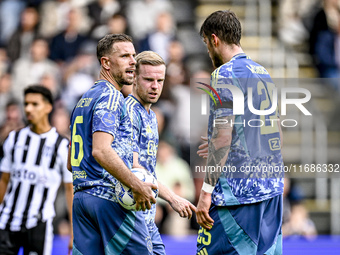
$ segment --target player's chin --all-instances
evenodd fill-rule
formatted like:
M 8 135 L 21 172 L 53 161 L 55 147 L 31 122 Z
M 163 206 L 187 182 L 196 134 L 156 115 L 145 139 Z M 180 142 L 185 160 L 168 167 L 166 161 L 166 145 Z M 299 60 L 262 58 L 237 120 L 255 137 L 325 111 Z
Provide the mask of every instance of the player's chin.
M 128 77 L 127 76 L 124 80 L 124 85 L 132 85 L 134 80 L 134 78 Z

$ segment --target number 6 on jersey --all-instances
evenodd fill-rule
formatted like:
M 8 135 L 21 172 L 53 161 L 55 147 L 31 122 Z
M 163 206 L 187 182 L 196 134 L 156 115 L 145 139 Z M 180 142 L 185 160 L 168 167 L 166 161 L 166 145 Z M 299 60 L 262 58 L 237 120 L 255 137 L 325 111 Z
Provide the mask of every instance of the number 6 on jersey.
M 80 164 L 82 160 L 84 155 L 83 146 L 83 140 L 81 136 L 80 135 L 76 135 L 76 125 L 78 124 L 82 124 L 83 122 L 83 116 L 77 116 L 74 123 L 72 130 L 72 136 L 71 155 L 71 165 L 76 167 L 80 166 Z M 75 158 L 76 150 L 75 143 L 78 143 L 78 153 L 77 158 Z

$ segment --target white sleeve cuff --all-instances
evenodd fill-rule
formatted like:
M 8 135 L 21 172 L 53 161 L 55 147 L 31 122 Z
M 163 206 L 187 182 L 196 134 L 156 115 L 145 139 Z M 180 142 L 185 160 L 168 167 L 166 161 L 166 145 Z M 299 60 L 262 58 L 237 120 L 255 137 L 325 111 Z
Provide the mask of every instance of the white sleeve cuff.
M 202 188 L 202 190 L 206 192 L 211 194 L 213 191 L 215 187 L 211 185 L 204 182 Z

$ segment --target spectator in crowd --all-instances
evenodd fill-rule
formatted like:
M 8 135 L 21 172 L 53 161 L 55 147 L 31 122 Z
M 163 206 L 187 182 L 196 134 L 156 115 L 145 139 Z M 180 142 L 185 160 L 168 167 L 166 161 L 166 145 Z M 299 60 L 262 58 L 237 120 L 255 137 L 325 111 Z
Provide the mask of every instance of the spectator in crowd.
M 6 117 L 5 110 L 7 103 L 11 100 L 12 96 L 11 91 L 11 75 L 8 73 L 2 73 L 4 74 L 0 74 L 0 123 L 2 123 L 5 119 Z
M 28 5 L 23 11 L 21 15 L 20 26 L 18 30 L 13 33 L 8 42 L 7 47 L 8 54 L 9 58 L 12 62 L 20 58 L 29 58 L 31 45 L 34 40 L 38 35 L 39 15 L 37 9 Z
M 339 78 L 340 76 L 339 66 L 340 62 L 337 60 L 336 56 L 340 55 L 340 46 L 336 48 L 338 35 L 340 20 L 340 8 L 338 0 L 323 0 L 323 8 L 316 14 L 310 34 L 309 45 L 311 54 L 318 71 L 321 78 Z M 338 82 L 335 80 L 330 83 L 335 90 L 340 90 Z
M 90 36 L 93 38 L 97 39 L 101 38 L 107 34 L 107 24 L 109 20 L 112 16 L 120 11 L 120 4 L 118 0 L 97 0 L 99 1 L 94 1 L 89 4 L 88 7 L 88 13 L 92 20 L 92 25 L 90 31 Z
M 68 14 L 71 9 L 71 2 L 68 0 L 58 0 L 54 1 L 45 1 L 41 4 L 40 9 L 41 16 L 40 33 L 43 36 L 47 38 L 51 38 L 66 29 L 67 25 L 67 18 Z
M 159 143 L 156 168 L 156 172 L 158 181 L 164 185 L 168 187 L 177 195 L 186 199 L 190 201 L 194 201 L 194 186 L 192 178 L 191 178 L 189 165 L 181 158 L 177 155 L 174 148 L 168 143 L 164 141 L 160 141 Z M 169 234 L 164 224 L 168 219 L 169 214 L 177 214 L 169 205 L 165 200 L 159 199 L 157 201 L 156 219 L 156 223 L 159 227 L 160 233 L 165 233 Z M 188 221 L 182 221 L 182 225 L 183 224 Z
M 0 44 L 2 44 L 6 45 L 10 37 L 18 27 L 20 20 L 20 14 L 25 7 L 26 4 L 24 0 L 2 0 L 4 1 L 0 1 Z
M 50 90 L 54 98 L 57 100 L 61 97 L 60 96 L 62 90 L 61 81 L 55 74 L 47 72 L 43 74 L 40 80 L 40 84 Z
M 285 177 L 284 180 L 283 206 L 283 215 L 282 232 L 284 236 L 297 235 L 306 237 L 308 239 L 313 239 L 317 236 L 317 231 L 313 221 L 309 218 L 308 212 L 306 208 L 302 203 L 303 197 L 299 188 L 294 185 L 289 177 Z
M 166 11 L 171 11 L 173 7 L 170 0 L 136 0 L 134 1 L 129 1 L 126 8 L 126 13 L 130 14 L 127 16 L 128 20 L 131 30 L 131 34 L 136 41 L 143 40 L 141 39 L 145 38 L 150 31 L 154 31 L 156 27 L 156 19 L 159 13 Z
M 32 44 L 29 58 L 21 58 L 14 62 L 12 76 L 13 80 L 12 85 L 12 94 L 18 101 L 23 100 L 23 96 L 21 92 L 27 85 L 31 84 L 38 83 L 46 73 L 52 74 L 56 77 L 59 77 L 59 70 L 57 65 L 52 61 L 47 58 L 49 53 L 48 43 L 45 39 L 41 38 L 36 38 Z
M 57 105 L 57 103 L 55 109 L 52 113 L 51 119 L 51 123 L 56 129 L 58 133 L 67 138 L 70 139 L 70 115 L 66 108 L 62 105 L 61 104 Z
M 5 108 L 5 119 L 2 123 L 1 121 L 0 130 L 0 160 L 3 156 L 3 144 L 5 140 L 8 136 L 11 131 L 20 129 L 25 126 L 24 125 L 23 118 L 20 105 L 17 101 L 13 100 L 12 100 L 7 103 L 7 104 Z
M 5 47 L 0 47 L 0 77 L 4 74 L 8 72 L 9 69 L 10 61 L 7 54 L 6 49 Z
M 62 100 L 64 101 L 67 108 L 70 113 L 74 106 L 82 95 L 92 86 L 95 80 L 97 80 L 98 73 L 100 69 L 96 56 L 96 45 L 89 41 L 88 42 L 83 43 L 78 52 L 75 56 L 70 62 L 65 65 L 64 70 L 64 82 L 66 87 L 62 95 Z M 81 84 L 81 86 L 78 85 Z
M 126 33 L 124 34 L 129 34 L 128 29 L 128 25 L 126 17 L 122 14 L 120 13 L 116 13 L 118 14 L 115 14 L 108 20 L 107 25 L 108 32 L 107 33 L 117 34 Z
M 62 67 L 64 63 L 69 62 L 75 57 L 78 51 L 79 47 L 87 40 L 86 36 L 80 33 L 80 26 L 82 23 L 82 19 L 81 10 L 78 8 L 72 8 L 69 12 L 67 18 L 68 21 L 66 29 L 54 37 L 52 39 L 50 46 L 50 58 L 55 61 Z
M 302 0 L 298 1 L 292 0 L 280 0 L 279 16 L 279 20 L 278 18 L 280 28 L 279 31 L 279 38 L 285 43 L 293 46 L 301 44 L 308 39 L 309 16 L 313 15 L 316 6 L 321 1 L 317 0 Z
M 155 31 L 147 35 L 140 43 L 138 47 L 140 51 L 151 50 L 158 53 L 168 64 L 168 52 L 169 46 L 175 35 L 174 30 L 175 26 L 174 25 L 173 18 L 170 12 L 161 12 L 156 19 L 156 26 Z

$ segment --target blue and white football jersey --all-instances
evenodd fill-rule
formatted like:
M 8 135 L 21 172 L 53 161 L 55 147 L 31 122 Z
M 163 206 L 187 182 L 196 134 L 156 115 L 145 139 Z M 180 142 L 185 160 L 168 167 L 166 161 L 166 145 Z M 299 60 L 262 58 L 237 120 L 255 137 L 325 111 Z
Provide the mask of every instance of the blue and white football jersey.
M 253 61 L 243 53 L 235 56 L 228 62 L 218 68 L 212 73 L 211 80 L 211 86 L 215 88 L 222 101 L 222 106 L 215 94 L 216 103 L 210 98 L 210 110 L 208 130 L 208 138 L 211 139 L 215 119 L 234 115 L 235 119 L 234 123 L 230 123 L 232 127 L 232 141 L 227 161 L 225 165 L 226 169 L 219 179 L 212 194 L 212 203 L 218 206 L 222 206 L 242 204 L 259 202 L 273 197 L 283 193 L 283 180 L 282 176 L 283 164 L 281 152 L 278 116 L 277 104 L 273 106 L 273 93 L 275 86 L 268 73 L 265 68 Z M 259 115 L 252 109 L 248 108 L 248 100 L 252 99 L 252 104 L 254 109 L 262 111 L 275 108 L 272 113 L 264 115 Z M 244 105 L 244 114 L 234 114 L 233 108 Z M 230 85 L 237 88 L 232 88 L 233 92 L 226 88 L 221 88 L 221 85 Z M 248 95 L 248 88 L 252 88 L 252 95 Z M 237 95 L 236 90 L 242 93 Z M 234 166 L 234 172 L 230 171 Z M 274 172 L 280 170 L 280 172 Z
M 96 161 L 92 155 L 92 137 L 93 133 L 99 131 L 111 134 L 114 138 L 112 147 L 123 160 L 128 167 L 131 168 L 133 159 L 132 144 L 132 129 L 130 119 L 127 113 L 123 95 L 110 83 L 105 80 L 99 80 L 84 94 L 75 107 L 72 113 L 71 120 L 71 140 L 72 144 L 71 161 L 73 176 L 73 183 L 75 192 L 83 190 L 85 192 L 95 196 L 114 201 L 116 201 L 115 190 L 116 179 L 110 174 Z
M 126 104 L 127 110 L 131 120 L 133 128 L 133 151 L 139 153 L 139 164 L 149 171 L 153 176 L 157 179 L 155 171 L 156 162 L 156 158 L 159 140 L 157 119 L 155 113 L 150 109 L 149 114 L 144 107 L 133 95 L 129 95 L 126 99 Z M 151 210 L 144 211 L 145 219 L 150 231 L 151 231 L 154 226 L 154 219 L 157 205 L 153 204 Z

